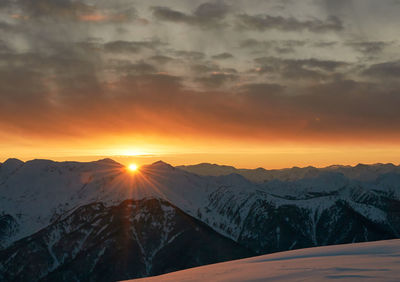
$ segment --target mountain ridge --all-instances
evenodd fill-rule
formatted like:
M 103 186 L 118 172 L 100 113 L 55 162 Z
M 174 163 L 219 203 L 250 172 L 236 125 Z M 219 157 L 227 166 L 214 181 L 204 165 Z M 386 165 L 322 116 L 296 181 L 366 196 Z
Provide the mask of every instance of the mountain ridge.
M 82 207 L 89 205 L 101 205 L 107 210 L 117 207 L 125 201 L 145 201 L 151 199 L 164 202 L 174 206 L 185 214 L 201 222 L 223 237 L 256 254 L 262 254 L 316 246 L 399 238 L 400 230 L 400 175 L 396 170 L 389 172 L 379 170 L 373 178 L 351 179 L 341 172 L 328 170 L 319 171 L 314 168 L 302 178 L 296 180 L 298 169 L 294 169 L 295 176 L 285 180 L 276 179 L 260 182 L 252 181 L 238 173 L 216 176 L 204 176 L 192 173 L 170 165 L 161 161 L 140 167 L 136 173 L 129 172 L 123 165 L 108 159 L 92 162 L 55 162 L 48 160 L 34 160 L 22 163 L 12 160 L 5 167 L 0 165 L 0 253 L 8 252 L 17 245 L 45 229 L 56 225 L 69 217 Z M 25 245 L 25 254 L 34 253 L 35 246 Z M 6 167 L 14 163 L 18 165 L 16 170 L 11 172 Z M 356 170 L 368 171 L 377 168 L 360 166 Z M 148 216 L 153 216 L 158 213 L 156 208 L 148 210 Z M 360 175 L 352 166 L 352 175 Z M 0 260 L 0 269 L 6 262 Z M 64 228 L 70 229 L 73 225 L 68 225 Z M 70 277 L 63 272 L 62 277 Z M 149 275 L 147 271 L 140 275 Z M 83 277 L 82 281 L 90 281 Z
M 375 178 L 379 174 L 395 171 L 400 173 L 400 165 L 395 165 L 392 163 L 358 164 L 354 166 L 346 165 L 334 165 L 318 168 L 313 166 L 301 167 L 294 166 L 290 168 L 274 169 L 265 169 L 261 167 L 254 169 L 237 168 L 230 166 L 207 163 L 199 163 L 201 164 L 189 165 L 183 165 L 177 166 L 177 168 L 204 176 L 211 176 L 228 175 L 234 173 L 240 174 L 252 181 L 259 182 L 263 182 L 277 179 L 287 181 L 297 180 L 306 177 L 307 175 L 311 176 L 316 173 L 321 172 L 340 172 L 351 179 L 364 180 L 370 180 Z

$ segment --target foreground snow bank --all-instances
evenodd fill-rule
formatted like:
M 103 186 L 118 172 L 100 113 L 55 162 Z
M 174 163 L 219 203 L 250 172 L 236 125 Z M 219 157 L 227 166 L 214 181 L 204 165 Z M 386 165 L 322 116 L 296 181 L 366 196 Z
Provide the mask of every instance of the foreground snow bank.
M 132 280 L 136 282 L 165 281 L 288 281 L 333 281 L 337 280 L 348 281 L 400 281 L 400 240 L 388 240 L 385 241 L 351 244 L 311 248 L 284 252 L 250 258 L 200 267 L 185 270 L 154 277 Z

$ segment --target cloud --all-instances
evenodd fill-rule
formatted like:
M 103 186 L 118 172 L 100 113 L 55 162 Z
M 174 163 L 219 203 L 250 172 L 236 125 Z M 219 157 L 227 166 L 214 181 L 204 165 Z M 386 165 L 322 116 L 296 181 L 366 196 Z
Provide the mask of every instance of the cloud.
M 5 9 L 11 7 L 13 5 L 13 1 L 11 0 L 4 0 L 0 2 L 0 9 Z
M 224 85 L 225 83 L 235 81 L 238 79 L 238 76 L 234 74 L 230 73 L 222 73 L 216 72 L 207 76 L 201 77 L 196 79 L 196 81 L 207 87 L 219 87 Z
M 195 51 L 177 50 L 176 50 L 172 52 L 174 55 L 188 60 L 193 60 L 195 61 L 204 59 L 206 56 L 203 52 Z
M 114 71 L 118 73 L 120 75 L 143 74 L 153 74 L 158 72 L 158 69 L 154 66 L 142 60 L 139 61 L 134 63 L 128 60 L 111 60 L 109 63 L 109 68 Z
M 177 11 L 174 10 L 167 7 L 153 7 L 153 14 L 157 19 L 166 21 L 177 22 L 181 22 L 193 24 L 195 19 L 191 16 L 181 12 Z
M 220 80 L 222 79 L 222 76 L 227 75 L 227 77 L 234 74 L 238 74 L 237 70 L 233 68 L 225 68 L 213 62 L 205 61 L 207 62 L 196 63 L 190 66 L 191 71 L 194 72 L 195 76 L 207 74 L 212 76 L 217 75 L 217 76 L 221 75 Z
M 317 41 L 319 42 L 315 42 L 312 44 L 314 47 L 321 48 L 325 48 L 332 47 L 338 44 L 338 42 L 336 41 Z
M 104 44 L 104 50 L 108 52 L 117 53 L 137 53 L 143 49 L 144 48 L 151 49 L 155 49 L 160 46 L 164 45 L 161 41 L 157 40 L 147 41 L 131 41 L 117 40 L 119 41 L 114 41 L 108 42 Z
M 191 25 L 196 25 L 204 27 L 216 25 L 220 23 L 224 18 L 227 14 L 229 10 L 229 6 L 220 1 L 217 2 L 212 2 L 204 3 L 200 5 L 195 9 L 193 13 L 186 13 L 175 10 L 168 7 L 161 6 L 157 6 L 152 8 L 153 12 L 153 16 L 159 20 L 172 22 L 179 23 L 183 23 Z
M 174 59 L 170 57 L 162 55 L 154 55 L 149 58 L 149 60 L 154 61 L 159 64 L 164 64 L 174 61 Z
M 327 79 L 339 68 L 347 66 L 348 64 L 344 62 L 338 61 L 312 59 L 285 59 L 274 57 L 261 57 L 259 58 L 253 59 L 258 66 L 254 71 L 260 74 L 269 73 L 274 74 L 279 73 L 283 79 L 301 79 L 322 80 Z
M 321 1 L 317 0 L 318 4 L 322 4 L 327 9 L 328 13 L 333 14 L 339 13 L 343 11 L 344 10 L 352 10 L 354 0 L 325 0 Z
M 205 63 L 203 64 L 195 64 L 191 66 L 191 70 L 197 73 L 201 73 L 216 72 L 220 70 L 220 68 L 218 65 L 211 63 Z
M 8 34 L 12 34 L 19 33 L 25 30 L 20 26 L 15 24 L 11 24 L 6 22 L 0 21 L 0 32 L 2 32 Z
M 306 45 L 308 41 L 300 40 L 267 40 L 269 41 L 252 39 L 247 39 L 240 42 L 239 47 L 244 48 L 251 49 L 257 52 L 263 52 L 273 49 L 276 53 L 283 54 L 294 53 L 298 47 L 302 47 Z
M 400 61 L 398 60 L 396 61 L 391 61 L 377 64 L 373 64 L 363 71 L 364 75 L 380 79 L 394 79 L 398 80 L 400 76 Z
M 234 58 L 234 57 L 231 53 L 225 52 L 223 53 L 222 53 L 212 56 L 213 59 L 220 60 L 224 60 Z
M 21 18 L 28 20 L 42 21 L 46 21 L 50 20 L 55 21 L 70 21 L 93 22 L 126 22 L 131 21 L 137 18 L 137 10 L 133 7 L 126 7 L 123 9 L 118 9 L 114 7 L 108 8 L 99 7 L 95 5 L 86 4 L 84 1 L 60 0 L 38 0 L 34 1 L 26 0 L 17 0 L 8 5 L 8 6 L 13 8 L 22 12 Z
M 242 80 L 240 74 L 218 73 L 202 75 L 195 81 L 207 88 L 202 90 L 188 89 L 183 84 L 186 77 L 155 73 L 158 69 L 145 61 L 132 62 L 128 61 L 110 62 L 109 66 L 114 67 L 118 75 L 114 81 L 103 80 L 98 72 L 99 67 L 89 51 L 80 50 L 51 57 L 33 53 L 27 54 L 7 53 L 0 58 L 4 64 L 0 68 L 0 131 L 18 132 L 23 135 L 59 138 L 70 136 L 94 136 L 104 134 L 123 135 L 131 133 L 180 137 L 186 135 L 212 138 L 221 136 L 239 139 L 249 137 L 264 140 L 293 140 L 297 141 L 380 139 L 382 134 L 389 138 L 396 138 L 400 123 L 398 85 L 359 82 L 340 78 L 304 86 L 298 83 L 294 86 L 270 83 L 248 83 Z M 342 66 L 338 62 L 308 60 L 276 61 L 291 67 L 319 69 L 324 72 L 333 72 Z M 274 59 L 259 58 L 258 63 L 274 63 Z M 372 66 L 371 69 L 382 69 L 382 66 Z M 384 67 L 388 72 L 388 64 Z
M 140 16 L 138 11 L 147 11 L 148 3 L 136 1 L 138 6 L 136 11 L 127 1 L 92 1 L 40 0 L 36 1 L 16 0 L 1 5 L 24 17 L 13 18 L 11 13 L 1 11 L 2 15 L 7 15 L 0 23 L 0 133 L 9 132 L 27 140 L 34 136 L 65 139 L 70 136 L 86 138 L 103 134 L 126 136 L 130 134 L 180 137 L 189 136 L 208 138 L 228 137 L 235 141 L 244 138 L 258 138 L 263 142 L 274 140 L 296 141 L 333 140 L 379 140 L 383 137 L 400 141 L 400 115 L 398 109 L 400 64 L 396 55 L 388 52 L 390 39 L 377 36 L 375 41 L 362 40 L 348 31 L 348 18 L 345 26 L 338 18 L 303 19 L 291 17 L 294 1 L 288 2 L 280 12 L 282 16 L 268 15 L 250 15 L 259 8 L 250 1 L 242 1 L 242 7 L 232 2 L 232 8 L 221 2 L 198 4 L 177 4 L 169 8 L 161 7 L 151 8 L 154 18 L 150 18 L 146 25 L 124 24 L 125 33 L 117 32 L 123 23 Z M 360 54 L 376 56 L 374 64 L 360 67 L 356 63 Z M 236 22 L 243 26 L 241 30 L 227 28 L 220 32 L 209 32 L 213 27 L 222 25 L 234 27 Z M 171 28 L 165 21 L 185 24 L 185 29 Z M 304 4 L 299 4 L 301 15 L 313 10 Z M 340 31 L 346 28 L 345 32 L 335 35 L 321 33 Z M 275 29 L 277 33 L 260 34 L 260 32 Z M 241 14 L 237 17 L 232 13 L 238 9 Z M 128 17 L 116 17 L 121 14 L 132 15 Z
M 344 28 L 342 21 L 338 18 L 334 16 L 331 16 L 324 20 L 315 19 L 307 20 L 299 20 L 295 18 L 291 17 L 287 17 L 267 15 L 249 15 L 245 13 L 237 16 L 237 24 L 239 28 L 244 29 L 260 31 L 275 29 L 285 31 L 302 31 L 306 30 L 310 32 L 321 33 L 331 31 L 335 31 L 335 32 L 343 30 Z
M 0 54 L 3 53 L 7 53 L 11 52 L 12 49 L 10 48 L 6 42 L 0 39 Z
M 351 47 L 355 50 L 364 54 L 364 55 L 371 56 L 379 54 L 383 52 L 384 48 L 385 48 L 393 43 L 392 42 L 374 41 L 363 41 L 359 42 L 347 42 L 346 45 Z

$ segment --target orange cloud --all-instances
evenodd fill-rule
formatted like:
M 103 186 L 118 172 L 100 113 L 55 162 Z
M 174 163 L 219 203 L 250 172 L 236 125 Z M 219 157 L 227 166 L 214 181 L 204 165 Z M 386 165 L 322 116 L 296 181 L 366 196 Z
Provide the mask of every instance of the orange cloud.
M 110 18 L 109 17 L 99 12 L 94 12 L 96 13 L 85 14 L 79 15 L 79 20 L 86 22 L 99 22 L 106 21 Z

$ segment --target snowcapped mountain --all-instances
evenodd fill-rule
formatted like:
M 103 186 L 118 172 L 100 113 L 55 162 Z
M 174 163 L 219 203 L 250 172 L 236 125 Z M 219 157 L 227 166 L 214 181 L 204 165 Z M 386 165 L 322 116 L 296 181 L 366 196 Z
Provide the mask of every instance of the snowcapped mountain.
M 61 218 L 35 234 L 18 241 L 10 247 L 0 253 L 0 281 L 113 281 L 136 277 L 155 275 L 196 266 L 250 256 L 254 254 L 234 242 L 220 235 L 203 223 L 191 217 L 167 202 L 157 199 L 127 200 L 115 206 L 107 207 L 101 203 L 94 203 L 77 208 L 74 212 Z
M 0 165 L 0 276 L 12 281 L 41 279 L 51 281 L 86 281 L 122 279 L 159 274 L 179 269 L 252 255 L 316 246 L 400 238 L 400 174 L 395 166 L 330 167 L 323 169 L 309 168 L 285 170 L 269 180 L 255 181 L 241 175 L 240 170 L 228 175 L 206 176 L 197 174 L 159 162 L 141 167 L 138 173 L 129 173 L 124 166 L 109 159 L 86 163 L 39 160 L 24 162 L 11 158 Z M 170 257 L 179 252 L 183 260 L 175 259 L 164 263 L 166 255 Z M 114 260 L 120 268 L 114 269 L 104 266 Z M 122 257 L 116 259 L 119 251 Z
M 81 206 L 95 202 L 100 202 L 108 206 L 115 205 L 126 199 L 140 199 L 152 197 L 165 199 L 186 210 L 194 205 L 191 201 L 200 201 L 202 192 L 207 186 L 209 182 L 206 178 L 196 177 L 190 177 L 187 173 L 162 162 L 158 162 L 151 165 L 142 167 L 140 174 L 131 174 L 126 171 L 125 167 L 109 159 L 88 163 L 66 162 L 54 162 L 46 160 L 35 160 L 24 163 L 13 160 L 7 160 L 0 168 L 0 198 L 1 214 L 13 217 L 12 221 L 17 224 L 19 228 L 14 228 L 13 236 L 0 242 L 5 245 L 38 231 L 52 222 L 62 215 L 69 213 Z
M 211 265 L 175 272 L 159 276 L 134 280 L 129 282 L 144 282 L 161 281 L 168 282 L 173 281 L 190 282 L 201 281 L 239 282 L 256 281 L 333 281 L 337 280 L 344 281 L 397 281 L 400 276 L 400 268 L 397 260 L 400 255 L 400 240 L 390 240 L 386 241 L 351 244 L 312 248 L 278 253 Z
M 388 164 L 375 164 L 371 165 L 359 164 L 353 167 L 349 166 L 334 165 L 323 168 L 316 168 L 311 166 L 302 168 L 296 167 L 284 169 L 277 169 L 267 170 L 263 168 L 251 169 L 236 169 L 236 167 L 205 163 L 186 166 L 178 166 L 177 168 L 194 173 L 199 175 L 210 176 L 228 175 L 234 173 L 239 174 L 255 182 L 266 182 L 271 180 L 292 181 L 299 180 L 305 178 L 310 178 L 315 177 L 319 174 L 325 172 L 335 172 L 343 174 L 347 178 L 354 180 L 367 181 L 371 181 L 376 180 L 381 174 L 395 173 L 400 174 L 400 166 L 396 166 L 390 163 Z

